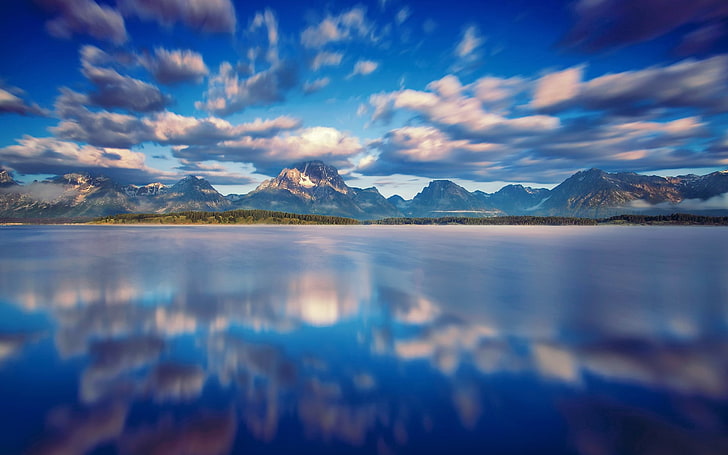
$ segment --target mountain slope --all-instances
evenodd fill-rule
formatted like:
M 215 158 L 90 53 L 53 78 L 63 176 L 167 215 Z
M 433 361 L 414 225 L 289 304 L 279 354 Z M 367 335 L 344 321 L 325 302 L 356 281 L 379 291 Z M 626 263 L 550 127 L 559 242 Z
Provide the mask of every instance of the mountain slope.
M 545 201 L 535 213 L 545 215 L 604 217 L 631 211 L 633 201 L 643 201 L 646 205 L 662 203 L 676 203 L 684 199 L 680 187 L 664 177 L 639 175 L 634 173 L 608 173 L 598 169 L 592 169 L 578 172 L 550 191 L 548 200 Z
M 467 216 L 491 216 L 501 212 L 494 210 L 485 203 L 484 199 L 468 191 L 464 188 L 448 180 L 436 180 L 431 182 L 406 205 L 405 212 L 408 216 L 417 217 Z
M 107 177 L 76 173 L 69 173 L 41 182 L 37 182 L 27 185 L 10 184 L 4 185 L 0 194 L 0 217 L 9 218 L 55 218 L 94 217 L 125 213 L 146 212 L 167 213 L 175 211 L 194 210 L 222 210 L 230 207 L 230 202 L 221 195 L 205 180 L 190 176 L 170 187 L 157 182 L 140 187 L 133 185 L 121 186 Z
M 276 178 L 265 181 L 249 194 L 234 198 L 233 205 L 238 208 L 274 210 L 306 214 L 334 215 L 362 219 L 372 219 L 401 216 L 401 212 L 382 196 L 375 188 L 361 189 L 348 187 L 336 169 L 320 161 L 310 161 L 297 164 L 290 168 L 283 169 Z
M 209 182 L 204 179 L 189 175 L 164 191 L 157 193 L 160 208 L 156 211 L 164 213 L 187 210 L 211 210 L 215 211 L 224 210 L 231 208 L 231 203 L 215 189 Z
M 4 170 L 5 169 L 0 169 L 0 188 L 5 188 L 15 186 L 19 183 L 15 181 L 8 171 Z
M 524 186 L 520 185 L 507 185 L 491 195 L 487 199 L 488 205 L 510 215 L 529 215 L 538 210 L 541 204 L 549 197 L 550 191 L 542 188 L 536 189 Z

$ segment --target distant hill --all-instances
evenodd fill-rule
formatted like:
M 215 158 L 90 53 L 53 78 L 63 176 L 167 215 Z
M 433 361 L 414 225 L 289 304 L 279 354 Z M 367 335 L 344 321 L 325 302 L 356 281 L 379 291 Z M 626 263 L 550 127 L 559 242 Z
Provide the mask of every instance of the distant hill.
M 141 186 L 119 184 L 106 177 L 79 173 L 72 173 L 25 185 L 19 184 L 8 171 L 0 170 L 0 219 L 66 219 L 96 217 L 128 213 L 151 213 L 164 214 L 183 211 L 225 211 L 237 209 L 263 210 L 315 215 L 337 216 L 363 220 L 373 220 L 390 218 L 532 216 L 605 218 L 622 214 L 663 215 L 675 213 L 692 213 L 705 216 L 728 216 L 728 170 L 702 176 L 688 175 L 673 177 L 646 176 L 634 173 L 610 173 L 597 169 L 584 170 L 576 173 L 551 190 L 509 184 L 495 193 L 471 192 L 449 180 L 434 180 L 411 200 L 396 195 L 385 199 L 375 187 L 363 189 L 348 186 L 335 168 L 320 161 L 306 161 L 282 170 L 278 176 L 264 182 L 248 194 L 223 196 L 204 179 L 189 175 L 171 186 L 156 182 Z

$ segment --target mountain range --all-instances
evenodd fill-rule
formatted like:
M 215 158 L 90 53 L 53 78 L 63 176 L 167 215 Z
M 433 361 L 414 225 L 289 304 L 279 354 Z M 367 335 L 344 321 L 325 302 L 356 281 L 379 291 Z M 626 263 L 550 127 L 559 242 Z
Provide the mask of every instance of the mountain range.
M 349 187 L 335 168 L 320 161 L 308 161 L 283 169 L 277 177 L 266 181 L 249 193 L 223 196 L 206 180 L 191 175 L 170 186 L 155 182 L 142 186 L 119 184 L 106 177 L 79 173 L 72 173 L 25 185 L 18 183 L 9 172 L 0 169 L 0 219 L 20 219 L 96 217 L 122 213 L 165 213 L 194 210 L 217 211 L 236 209 L 261 209 L 297 213 L 343 216 L 362 220 L 395 217 L 490 216 L 519 215 L 592 217 L 597 218 L 627 213 L 662 214 L 678 212 L 728 216 L 728 171 L 715 172 L 707 175 L 686 175 L 674 177 L 647 176 L 634 173 L 609 173 L 595 168 L 578 172 L 551 190 L 513 185 L 507 185 L 495 193 L 471 192 L 449 180 L 434 180 L 411 200 L 395 195 L 385 199 L 374 186 L 365 189 Z

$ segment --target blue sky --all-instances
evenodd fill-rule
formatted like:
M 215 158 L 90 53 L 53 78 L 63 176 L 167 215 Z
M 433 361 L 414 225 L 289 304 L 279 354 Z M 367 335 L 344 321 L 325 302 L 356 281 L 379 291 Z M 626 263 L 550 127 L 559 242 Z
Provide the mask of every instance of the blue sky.
M 172 182 L 189 173 L 206 178 L 224 193 L 249 191 L 281 169 L 301 160 L 321 159 L 337 167 L 351 186 L 377 186 L 383 194 L 410 197 L 432 179 L 451 179 L 471 190 L 494 191 L 510 181 L 548 187 L 587 167 L 668 175 L 691 171 L 702 173 L 728 168 L 728 8 L 720 0 L 613 0 L 473 2 L 383 0 L 371 1 L 247 2 L 224 0 L 34 0 L 0 4 L 0 43 L 0 164 L 22 181 L 78 170 L 107 175 L 126 183 Z

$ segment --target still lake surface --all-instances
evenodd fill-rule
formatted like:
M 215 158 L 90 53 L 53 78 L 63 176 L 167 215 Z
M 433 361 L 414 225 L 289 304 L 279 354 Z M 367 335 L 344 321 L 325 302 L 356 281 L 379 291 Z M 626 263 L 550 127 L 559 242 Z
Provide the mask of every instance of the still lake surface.
M 728 228 L 712 227 L 231 226 L 227 227 L 0 226 L 0 454 L 75 454 L 345 454 L 728 454 Z

